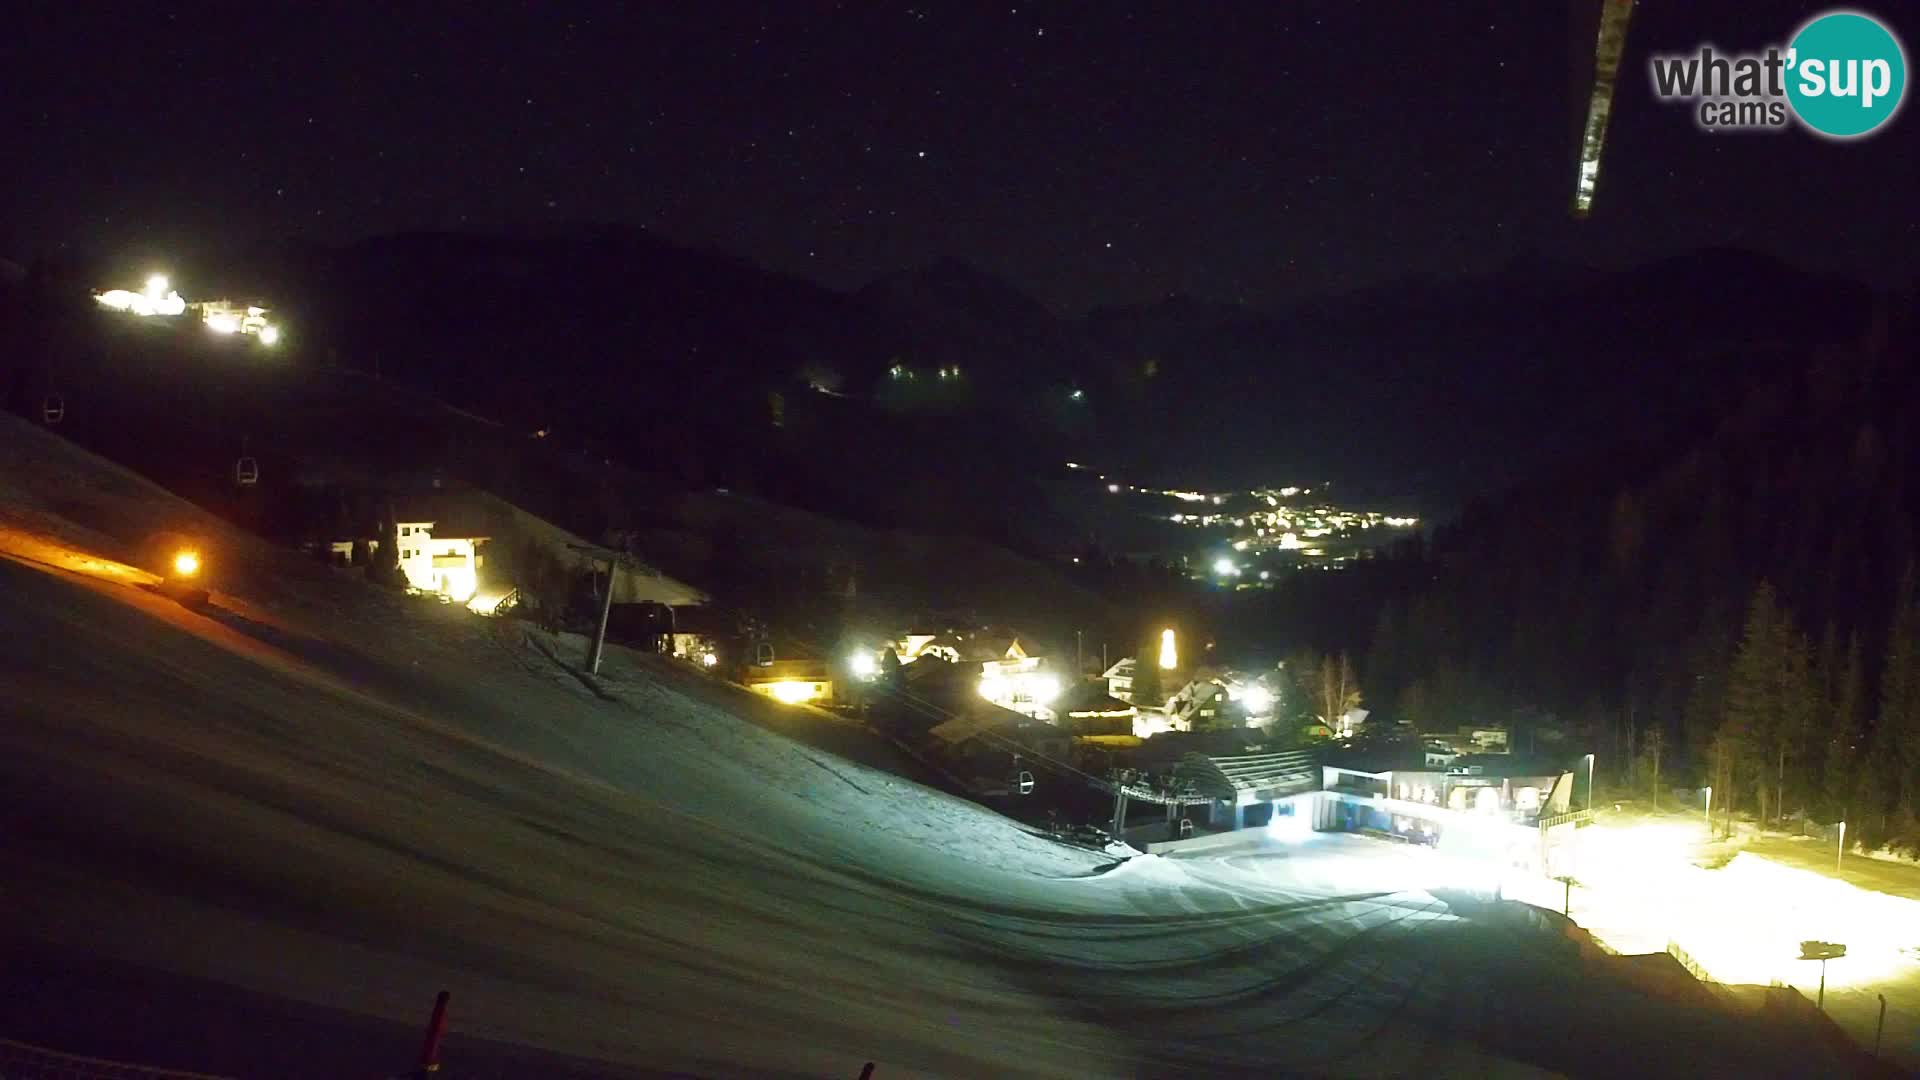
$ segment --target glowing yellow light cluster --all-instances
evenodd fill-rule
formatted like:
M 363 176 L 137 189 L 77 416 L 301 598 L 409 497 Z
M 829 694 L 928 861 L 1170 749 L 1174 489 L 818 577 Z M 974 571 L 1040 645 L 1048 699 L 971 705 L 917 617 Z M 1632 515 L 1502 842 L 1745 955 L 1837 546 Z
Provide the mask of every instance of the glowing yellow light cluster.
M 1060 695 L 1061 687 L 1058 677 L 1044 672 L 1021 672 L 1010 676 L 985 675 L 979 685 L 979 693 L 988 700 L 1003 705 L 1026 701 L 1041 705 L 1048 705 Z
M 823 698 L 826 694 L 826 685 L 820 682 L 794 679 L 786 679 L 763 684 L 756 689 L 785 704 L 795 705 Z
M 177 292 L 167 291 L 155 292 L 150 282 L 149 290 L 141 294 L 125 290 L 110 290 L 95 295 L 96 302 L 106 308 L 139 316 L 178 316 L 186 310 L 186 303 Z M 156 278 L 161 289 L 165 290 L 165 278 Z
M 169 278 L 162 274 L 154 274 L 148 278 L 142 291 L 138 292 L 122 289 L 107 290 L 94 295 L 95 302 L 106 309 L 144 317 L 151 316 L 178 317 L 193 308 L 209 331 L 223 336 L 241 334 L 255 337 L 262 345 L 273 346 L 281 338 L 280 330 L 266 321 L 267 309 L 257 306 L 238 306 L 224 300 L 189 302 L 170 286 Z

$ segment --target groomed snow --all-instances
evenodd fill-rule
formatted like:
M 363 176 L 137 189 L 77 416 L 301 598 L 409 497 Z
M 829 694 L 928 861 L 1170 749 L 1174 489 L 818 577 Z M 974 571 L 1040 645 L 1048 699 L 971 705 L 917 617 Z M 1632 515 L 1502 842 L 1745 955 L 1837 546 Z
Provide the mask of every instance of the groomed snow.
M 1446 897 L 1462 883 L 1419 855 L 1344 837 L 1315 837 L 1206 858 L 1114 857 L 1053 843 L 993 813 L 885 772 L 890 751 L 858 730 L 615 650 L 592 687 L 565 668 L 582 643 L 390 596 L 227 533 L 212 610 L 202 615 L 86 567 L 0 557 L 0 670 L 7 680 L 0 771 L 11 933 L 273 995 L 414 1023 L 434 988 L 457 994 L 450 1069 L 464 1038 L 486 1037 L 611 1062 L 721 1076 L 851 1076 L 872 1059 L 882 1080 L 905 1076 L 1436 1075 L 1833 1075 L 1819 1048 L 1583 975 L 1562 940 L 1457 915 Z M 188 511 L 140 484 L 12 424 L 1 525 L 91 557 L 116 558 L 120 515 L 144 527 Z

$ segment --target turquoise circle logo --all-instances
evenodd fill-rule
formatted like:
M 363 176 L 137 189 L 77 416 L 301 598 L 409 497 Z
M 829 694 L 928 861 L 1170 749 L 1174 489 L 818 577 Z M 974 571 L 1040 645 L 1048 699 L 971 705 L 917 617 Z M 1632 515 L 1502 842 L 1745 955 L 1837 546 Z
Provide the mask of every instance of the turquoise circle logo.
M 1906 81 L 1906 61 L 1901 44 L 1883 23 L 1860 13 L 1841 11 L 1818 16 L 1803 27 L 1789 45 L 1787 97 L 1796 115 L 1813 131 L 1832 138 L 1852 138 L 1868 134 L 1891 120 L 1903 101 Z

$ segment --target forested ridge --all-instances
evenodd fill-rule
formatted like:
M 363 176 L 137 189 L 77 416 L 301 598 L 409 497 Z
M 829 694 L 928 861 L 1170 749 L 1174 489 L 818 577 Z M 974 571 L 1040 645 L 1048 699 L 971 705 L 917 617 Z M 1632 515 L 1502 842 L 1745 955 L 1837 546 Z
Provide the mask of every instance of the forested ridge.
M 1386 594 L 1367 644 L 1363 674 L 1368 707 L 1426 729 L 1555 717 L 1609 757 L 1601 772 L 1621 782 L 1713 784 L 1716 805 L 1768 819 L 1801 812 L 1823 821 L 1846 820 L 1863 841 L 1920 837 L 1914 809 L 1920 798 L 1920 610 L 1914 567 L 1920 393 L 1911 294 L 1882 300 L 1859 343 L 1775 361 L 1746 388 L 1729 388 L 1716 417 L 1670 447 L 1621 448 L 1581 469 L 1474 506 L 1425 542 L 1405 545 L 1372 569 L 1371 592 Z

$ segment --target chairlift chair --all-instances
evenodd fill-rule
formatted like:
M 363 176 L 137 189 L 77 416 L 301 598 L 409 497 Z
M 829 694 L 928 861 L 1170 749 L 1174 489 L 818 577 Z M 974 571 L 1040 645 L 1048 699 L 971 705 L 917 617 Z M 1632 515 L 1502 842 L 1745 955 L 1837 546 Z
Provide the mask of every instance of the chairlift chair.
M 1016 775 L 1015 791 L 1022 796 L 1032 795 L 1035 785 L 1035 779 L 1032 771 L 1022 770 Z
M 64 401 L 61 395 L 54 393 L 47 395 L 43 401 L 43 420 L 48 426 L 56 425 L 64 419 Z
M 259 466 L 255 457 L 243 455 L 236 461 L 234 473 L 236 483 L 240 486 L 252 486 L 258 483 L 259 475 Z
M 773 665 L 775 658 L 773 646 L 767 642 L 761 642 L 756 645 L 755 654 L 755 662 L 758 667 L 769 667 Z

